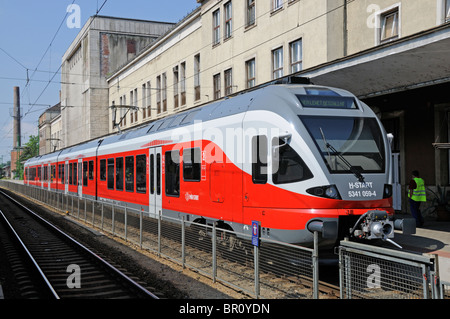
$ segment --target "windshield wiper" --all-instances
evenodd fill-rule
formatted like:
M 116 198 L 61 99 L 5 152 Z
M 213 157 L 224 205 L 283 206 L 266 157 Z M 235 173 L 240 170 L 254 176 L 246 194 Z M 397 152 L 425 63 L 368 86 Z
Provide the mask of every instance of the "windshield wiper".
M 330 157 L 330 162 L 331 160 L 331 155 L 329 151 L 330 150 L 334 153 L 332 154 L 336 156 L 349 168 L 346 170 L 352 173 L 358 178 L 359 182 L 364 183 L 365 179 L 358 168 L 359 167 L 352 166 L 340 152 L 339 152 L 326 140 L 325 136 L 321 127 L 319 127 L 324 142 L 327 149 Z

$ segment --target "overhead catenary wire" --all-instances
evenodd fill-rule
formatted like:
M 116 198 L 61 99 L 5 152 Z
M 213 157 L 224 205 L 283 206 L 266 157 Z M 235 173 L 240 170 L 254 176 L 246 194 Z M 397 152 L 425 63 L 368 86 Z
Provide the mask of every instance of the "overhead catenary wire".
M 51 83 L 59 83 L 65 85 L 82 85 L 81 83 L 71 82 L 53 81 L 53 80 L 57 74 L 64 74 L 60 71 L 63 65 L 62 63 L 53 74 L 45 87 L 34 102 L 29 104 L 30 106 L 29 110 L 25 113 L 23 117 L 31 113 L 33 108 L 38 105 L 38 102 Z M 324 16 L 342 7 L 344 5 L 341 5 L 334 8 L 308 20 L 302 23 L 299 23 L 294 27 L 282 33 L 290 32 L 294 29 L 304 25 Z M 269 41 L 273 40 L 273 38 L 264 41 L 251 48 L 238 53 L 220 63 L 224 63 L 236 57 L 246 53 Z M 48 72 L 37 69 L 41 63 L 43 58 L 42 58 L 38 65 L 34 70 L 31 78 L 27 78 L 27 83 L 31 83 L 36 72 Z M 105 0 L 99 9 L 98 8 L 96 14 L 89 24 L 92 23 L 107 1 Z M 210 70 L 212 67 L 201 69 L 199 73 L 200 75 Z M 272 13 L 272 9 L 263 13 L 256 18 L 260 18 L 265 15 Z M 198 52 L 207 47 L 213 45 L 210 43 L 195 51 Z M 145 78 L 146 79 L 156 75 L 162 71 L 156 71 L 152 74 Z M 174 85 L 169 85 L 164 89 L 175 92 L 175 89 L 170 90 Z M 46 55 L 57 33 L 56 33 L 52 40 L 43 57 Z M 246 24 L 234 29 L 233 32 L 246 27 Z M 145 98 L 142 96 L 138 101 L 140 105 Z M 141 79 L 131 84 L 136 84 L 143 81 L 145 79 Z M 186 81 L 193 78 L 195 75 L 183 79 Z M 149 90 L 153 91 L 160 90 L 153 87 Z M 194 51 L 192 54 L 187 54 L 185 59 L 195 53 Z M 125 88 L 134 89 L 135 87 L 131 86 Z M 185 92 L 188 94 L 193 94 L 195 93 Z M 67 13 L 63 21 L 67 18 Z M 79 107 L 75 105 L 71 107 Z M 159 70 L 165 69 L 163 67 Z M 88 30 L 89 26 L 85 29 Z M 169 69 L 169 66 L 165 67 Z M 202 87 L 206 87 L 203 84 Z M 348 1 L 353 2 L 354 0 Z
M 32 80 L 34 75 L 37 71 L 44 58 L 49 50 L 66 19 L 68 15 L 68 11 L 66 13 L 46 50 L 40 60 L 30 78 L 27 72 L 27 82 L 25 88 L 21 93 L 24 94 Z M 35 100 L 34 103 L 30 103 L 30 107 L 26 113 L 21 117 L 24 118 L 31 113 L 33 108 L 39 104 L 37 103 L 52 82 L 56 75 L 58 74 L 62 67 L 62 63 L 58 68 L 53 74 L 39 95 Z M 95 14 L 90 21 L 89 26 L 90 26 L 103 8 L 108 0 L 104 0 L 101 6 L 97 10 Z M 2 139 L 9 135 L 12 130 L 12 128 L 2 136 Z M 29 69 L 18 61 L 15 61 L 22 66 L 27 70 Z M 76 2 L 73 0 L 72 3 L 73 4 Z

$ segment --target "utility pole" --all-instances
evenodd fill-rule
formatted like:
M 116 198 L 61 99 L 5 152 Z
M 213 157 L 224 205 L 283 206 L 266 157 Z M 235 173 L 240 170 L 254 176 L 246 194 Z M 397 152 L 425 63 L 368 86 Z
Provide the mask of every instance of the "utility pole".
M 14 87 L 14 116 L 13 114 L 14 122 L 14 148 L 15 148 L 19 151 L 21 147 L 21 124 L 20 103 L 20 91 L 19 87 Z
M 21 144 L 21 128 L 20 99 L 20 91 L 19 87 L 14 87 L 14 98 L 13 121 L 13 150 L 11 153 L 11 171 L 15 170 L 18 175 L 19 160 L 20 156 Z

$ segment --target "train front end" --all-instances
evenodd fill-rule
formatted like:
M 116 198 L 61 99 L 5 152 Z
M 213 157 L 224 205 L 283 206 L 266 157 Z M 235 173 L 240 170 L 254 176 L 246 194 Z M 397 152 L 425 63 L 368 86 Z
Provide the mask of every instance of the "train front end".
M 321 248 L 334 247 L 344 238 L 364 240 L 384 240 L 398 246 L 393 240 L 395 229 L 410 234 L 415 233 L 415 222 L 411 219 L 396 219 L 392 205 L 391 157 L 390 140 L 376 114 L 366 105 L 349 92 L 339 89 L 309 85 L 310 86 L 286 86 L 290 101 L 289 111 L 278 111 L 289 123 L 287 133 L 281 138 L 279 146 L 271 145 L 274 151 L 273 162 L 281 158 L 275 169 L 281 172 L 287 170 L 294 174 L 300 174 L 304 177 L 300 182 L 289 185 L 275 185 L 297 194 L 295 204 L 302 213 L 298 215 L 304 225 L 303 238 L 298 241 L 299 244 L 311 243 L 311 238 L 304 234 L 319 232 Z M 295 152 L 295 156 L 286 156 L 287 148 Z M 294 243 L 294 237 L 284 241 Z M 298 165 L 301 157 L 302 168 Z
M 308 141 L 318 160 L 322 164 L 323 170 L 329 182 L 325 185 L 315 185 L 306 189 L 306 193 L 315 197 L 320 198 L 315 206 L 320 207 L 320 199 L 329 199 L 334 201 L 337 214 L 337 219 L 320 218 L 309 222 L 307 227 L 311 231 L 320 231 L 325 239 L 328 237 L 340 239 L 347 237 L 365 240 L 376 240 L 380 239 L 398 246 L 393 240 L 395 229 L 402 230 L 406 233 L 415 233 L 415 227 L 412 220 L 396 219 L 392 207 L 391 160 L 390 142 L 387 134 L 378 118 L 369 107 L 351 95 L 344 91 L 313 87 L 305 90 L 305 94 L 296 95 L 303 109 L 298 116 L 308 134 Z

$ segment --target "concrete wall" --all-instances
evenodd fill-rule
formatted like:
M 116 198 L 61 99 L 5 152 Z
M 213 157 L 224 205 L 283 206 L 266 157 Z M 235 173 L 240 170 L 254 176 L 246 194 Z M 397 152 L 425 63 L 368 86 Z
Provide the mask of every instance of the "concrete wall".
M 66 147 L 107 134 L 109 130 L 108 125 L 109 106 L 108 89 L 106 78 L 109 74 L 134 57 L 146 46 L 150 44 L 158 37 L 173 27 L 173 23 L 134 20 L 99 16 L 94 18 L 91 17 L 63 56 L 61 96 L 62 110 L 62 138 Z
M 232 1 L 232 32 L 230 37 L 225 38 L 225 7 L 230 1 L 203 1 L 201 7 L 185 19 L 169 34 L 155 42 L 153 46 L 141 54 L 132 62 L 120 69 L 108 79 L 110 104 L 120 105 L 120 98 L 125 96 L 128 104 L 131 90 L 138 90 L 138 121 L 131 122 L 130 113 L 127 117 L 126 124 L 121 126 L 122 130 L 178 111 L 212 101 L 214 97 L 214 76 L 220 76 L 221 88 L 221 97 L 225 96 L 225 71 L 232 70 L 232 93 L 247 89 L 246 74 L 246 62 L 254 58 L 256 63 L 256 85 L 264 83 L 273 79 L 272 51 L 278 48 L 283 48 L 283 75 L 290 75 L 290 43 L 302 39 L 303 68 L 309 68 L 344 56 L 343 0 L 316 1 L 312 0 L 296 1 L 285 1 L 281 8 L 274 10 L 271 1 L 256 1 L 255 14 L 255 23 L 249 26 L 247 22 L 247 1 Z M 174 92 L 180 92 L 179 84 L 175 88 L 174 68 L 179 67 L 186 64 L 186 106 L 175 108 Z M 165 75 L 167 79 L 167 112 L 157 113 L 157 77 Z M 142 95 L 142 84 L 151 83 L 151 98 L 152 112 L 150 117 L 142 110 L 148 104 Z M 213 44 L 213 13 L 220 9 L 220 41 Z M 200 99 L 195 99 L 195 59 L 200 55 Z M 113 115 L 111 111 L 110 118 L 110 133 L 118 130 L 112 126 Z
M 434 27 L 443 23 L 444 15 L 444 11 L 443 7 L 445 0 L 424 0 L 416 1 L 394 0 L 360 0 L 349 2 L 347 10 L 348 14 L 348 53 L 351 54 L 365 50 L 380 44 L 379 35 L 382 25 L 381 18 L 384 13 L 398 9 L 399 15 L 399 38 L 408 36 Z

